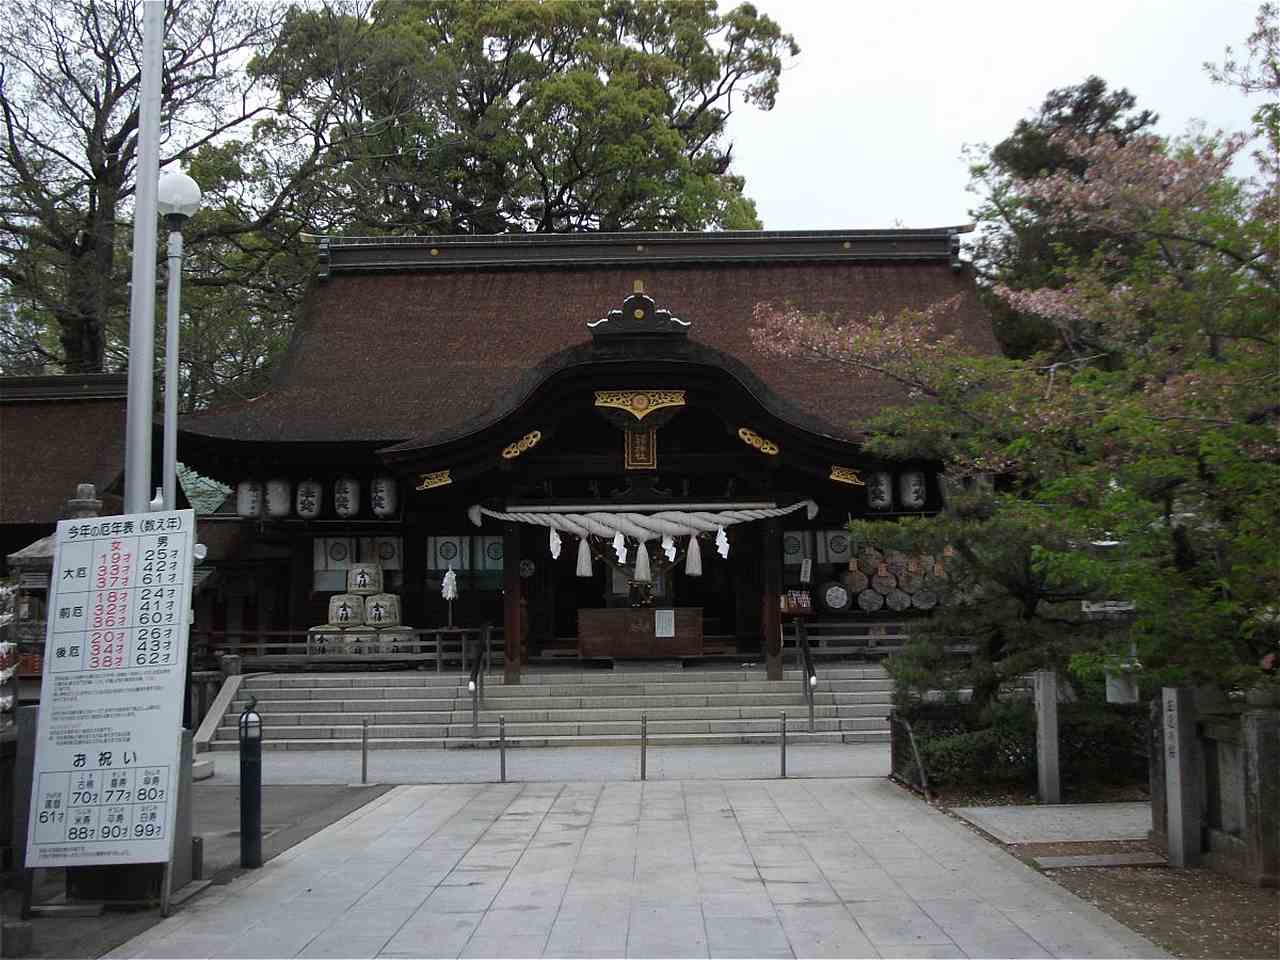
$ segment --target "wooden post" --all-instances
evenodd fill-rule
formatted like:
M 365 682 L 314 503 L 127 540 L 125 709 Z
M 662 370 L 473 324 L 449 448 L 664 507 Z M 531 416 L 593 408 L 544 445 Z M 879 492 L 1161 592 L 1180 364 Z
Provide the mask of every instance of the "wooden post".
M 763 634 L 763 646 L 767 660 L 767 676 L 769 680 L 782 680 L 783 676 L 781 625 L 779 601 L 782 591 L 782 567 L 781 518 L 772 518 L 764 521 L 762 535 L 763 603 L 761 629 Z
M 505 651 L 504 682 L 508 684 L 519 684 L 521 671 L 521 579 L 520 575 L 521 543 L 519 524 L 512 522 L 504 524 L 504 545 L 503 560 L 504 582 L 504 645 Z

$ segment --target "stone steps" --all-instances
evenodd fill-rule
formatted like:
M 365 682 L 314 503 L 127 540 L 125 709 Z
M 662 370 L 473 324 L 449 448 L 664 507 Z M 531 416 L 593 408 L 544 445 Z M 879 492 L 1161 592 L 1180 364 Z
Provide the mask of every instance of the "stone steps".
M 246 677 L 234 702 L 222 719 L 210 749 L 236 749 L 237 717 L 253 697 L 264 724 L 264 747 L 277 750 L 358 749 L 365 719 L 369 720 L 369 744 L 372 749 L 483 746 L 496 737 L 499 715 L 505 718 L 507 739 L 514 745 L 638 743 L 641 713 L 646 714 L 650 740 L 675 743 L 733 743 L 776 742 L 780 712 L 787 712 L 789 732 L 823 742 L 851 742 L 887 739 L 891 684 L 881 668 L 861 666 L 821 669 L 815 695 L 815 733 L 808 732 L 808 714 L 799 671 L 788 671 L 783 681 L 764 680 L 761 669 L 630 670 L 553 670 L 526 674 L 519 685 L 504 685 L 500 675 L 487 676 L 479 718 L 479 740 L 472 739 L 472 702 L 467 675 L 414 672 L 302 675 L 263 675 Z

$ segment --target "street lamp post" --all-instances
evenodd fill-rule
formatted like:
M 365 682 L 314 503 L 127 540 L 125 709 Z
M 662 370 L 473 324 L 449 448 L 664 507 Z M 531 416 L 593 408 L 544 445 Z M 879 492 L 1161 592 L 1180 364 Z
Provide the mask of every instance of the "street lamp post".
M 201 191 L 193 179 L 179 171 L 168 171 L 159 179 L 157 208 L 168 229 L 168 279 L 166 303 L 166 336 L 165 359 L 163 463 L 163 505 L 166 510 L 176 509 L 176 431 L 178 388 L 178 357 L 183 239 L 181 227 L 200 207 Z

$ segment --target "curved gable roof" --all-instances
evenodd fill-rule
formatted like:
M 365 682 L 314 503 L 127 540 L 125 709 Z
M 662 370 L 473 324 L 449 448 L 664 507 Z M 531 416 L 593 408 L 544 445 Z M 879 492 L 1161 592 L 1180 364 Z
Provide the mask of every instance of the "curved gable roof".
M 766 406 L 799 426 L 853 440 L 868 417 L 905 396 L 889 382 L 851 378 L 836 366 L 761 356 L 747 336 L 755 304 L 766 300 L 853 319 L 917 308 L 959 294 L 961 306 L 938 325 L 978 352 L 995 352 L 996 345 L 970 276 L 955 262 L 955 228 L 934 231 L 591 235 L 328 242 L 322 251 L 325 277 L 311 287 L 289 349 L 269 390 L 253 400 L 184 418 L 183 430 L 190 435 L 265 442 L 361 441 L 388 444 L 444 440 L 500 418 L 551 372 L 584 359 L 591 340 L 586 324 L 608 314 L 640 281 L 659 306 L 689 323 L 690 348 L 702 351 L 702 361 L 740 365 L 767 390 Z

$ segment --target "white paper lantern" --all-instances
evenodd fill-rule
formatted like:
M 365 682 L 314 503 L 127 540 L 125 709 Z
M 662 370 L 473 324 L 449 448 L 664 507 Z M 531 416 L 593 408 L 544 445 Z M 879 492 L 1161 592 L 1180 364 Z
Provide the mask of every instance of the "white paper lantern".
M 360 508 L 360 489 L 358 480 L 351 477 L 340 477 L 335 481 L 334 490 L 334 499 L 335 511 L 340 518 L 351 518 L 357 516 Z
M 249 518 L 259 518 L 262 514 L 263 502 L 263 495 L 262 484 L 255 480 L 248 480 L 237 483 L 237 512 L 239 516 Z
M 371 505 L 374 515 L 380 518 L 392 517 L 396 514 L 398 505 L 398 488 L 395 478 L 388 476 L 379 476 L 374 479 L 371 486 Z
M 926 500 L 926 485 L 924 473 L 919 471 L 910 471 L 902 474 L 899 478 L 899 499 L 902 506 L 908 509 L 920 509 L 924 507 Z
M 877 472 L 869 475 L 866 486 L 869 507 L 874 510 L 889 510 L 892 506 L 892 476 L 887 472 Z
M 323 492 L 322 485 L 317 481 L 309 479 L 301 481 L 298 485 L 296 493 L 296 512 L 302 519 L 313 519 L 320 515 Z
M 289 480 L 277 478 L 269 481 L 266 486 L 266 506 L 267 514 L 272 517 L 286 517 L 290 514 L 291 502 L 291 485 Z

